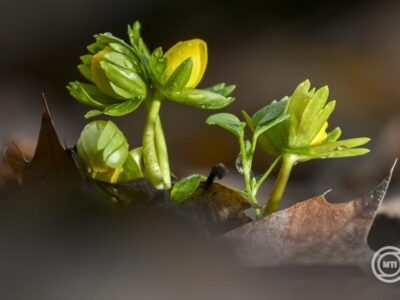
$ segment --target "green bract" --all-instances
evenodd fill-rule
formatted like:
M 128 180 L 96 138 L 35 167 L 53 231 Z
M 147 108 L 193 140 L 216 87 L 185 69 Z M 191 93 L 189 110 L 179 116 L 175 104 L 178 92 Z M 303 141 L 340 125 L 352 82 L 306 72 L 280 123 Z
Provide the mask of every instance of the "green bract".
M 260 137 L 260 144 L 263 149 L 270 154 L 276 156 L 289 153 L 297 156 L 295 161 L 304 161 L 317 158 L 326 158 L 347 157 L 360 155 L 368 153 L 369 149 L 359 148 L 355 148 L 368 142 L 370 138 L 356 138 L 338 141 L 341 135 L 341 129 L 338 127 L 327 133 L 328 119 L 335 107 L 336 101 L 332 100 L 327 103 L 329 92 L 329 88 L 325 86 L 317 90 L 313 89 L 310 90 L 310 82 L 307 80 L 298 85 L 290 97 L 286 97 L 279 101 L 275 101 L 256 112 L 251 119 L 246 113 L 246 120 L 252 130 L 255 131 L 267 120 L 281 116 L 287 116 L 287 120 L 281 124 L 266 131 Z
M 143 176 L 141 169 L 141 148 L 135 149 L 129 152 L 129 145 L 124 135 L 112 121 L 99 121 L 92 122 L 85 126 L 77 143 L 77 152 L 79 157 L 84 164 L 88 173 L 92 178 L 103 181 L 115 183 L 115 182 L 132 180 Z
M 94 35 L 96 42 L 86 47 L 90 53 L 81 57 L 82 62 L 78 67 L 82 75 L 91 83 L 71 82 L 67 87 L 73 97 L 80 102 L 94 108 L 85 115 L 89 118 L 103 114 L 113 116 L 123 116 L 135 110 L 145 101 L 148 113 L 143 135 L 143 159 L 146 169 L 146 175 L 155 187 L 167 189 L 171 188 L 171 182 L 168 158 L 168 153 L 159 113 L 162 102 L 167 99 L 180 103 L 206 109 L 220 109 L 230 104 L 235 99 L 229 96 L 236 87 L 222 83 L 205 89 L 196 88 L 203 76 L 206 69 L 208 56 L 206 43 L 199 39 L 195 39 L 178 43 L 172 47 L 164 54 L 160 47 L 150 53 L 140 34 L 140 22 L 135 22 L 133 26 L 128 26 L 129 44 L 109 33 Z
M 147 96 L 146 72 L 142 64 L 139 56 L 140 52 L 124 42 L 108 33 L 95 35 L 96 42 L 87 47 L 90 53 L 81 57 L 82 64 L 77 67 L 85 78 L 92 82 L 91 84 L 81 83 L 77 81 L 69 83 L 68 88 L 73 97 L 82 103 L 97 109 L 89 112 L 86 116 L 91 117 L 102 114 L 114 116 L 122 116 L 135 110 Z

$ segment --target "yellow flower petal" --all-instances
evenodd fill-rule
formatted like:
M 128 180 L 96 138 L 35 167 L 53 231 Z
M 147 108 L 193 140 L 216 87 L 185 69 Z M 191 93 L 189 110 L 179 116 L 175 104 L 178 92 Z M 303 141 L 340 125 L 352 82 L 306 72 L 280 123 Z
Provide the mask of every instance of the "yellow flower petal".
M 193 63 L 192 72 L 190 78 L 187 83 L 185 87 L 188 88 L 195 88 L 199 83 L 204 75 L 207 64 L 208 57 L 207 50 L 207 44 L 203 40 L 199 39 L 194 39 L 186 41 L 180 42 L 175 45 L 166 52 L 164 56 L 167 60 L 167 66 L 164 77 L 164 83 L 168 79 L 180 64 L 185 60 L 191 57 Z
M 92 58 L 91 64 L 92 78 L 94 82 L 101 91 L 107 95 L 108 95 L 115 98 L 119 98 L 119 97 L 113 90 L 110 84 L 109 80 L 106 76 L 102 68 L 101 67 L 100 63 L 104 58 L 105 55 L 112 50 L 110 47 L 105 47 L 104 49 L 95 54 Z
M 327 135 L 326 130 L 328 126 L 328 122 L 325 122 L 323 126 L 319 132 L 318 133 L 313 140 L 310 145 L 312 146 L 316 146 L 320 144 L 326 139 Z

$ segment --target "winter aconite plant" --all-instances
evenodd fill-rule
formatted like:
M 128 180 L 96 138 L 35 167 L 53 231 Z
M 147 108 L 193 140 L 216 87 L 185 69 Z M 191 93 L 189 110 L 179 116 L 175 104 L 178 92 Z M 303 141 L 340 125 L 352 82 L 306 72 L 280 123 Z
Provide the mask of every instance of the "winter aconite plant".
M 246 189 L 243 193 L 253 202 L 258 204 L 256 194 L 260 186 L 280 159 L 280 170 L 274 186 L 271 192 L 266 206 L 264 209 L 263 216 L 277 211 L 283 195 L 292 169 L 297 163 L 319 158 L 335 158 L 356 156 L 366 154 L 370 150 L 356 147 L 366 144 L 369 140 L 368 138 L 356 138 L 344 140 L 338 140 L 341 135 L 341 129 L 338 127 L 327 133 L 328 120 L 335 107 L 336 102 L 332 100 L 327 103 L 330 90 L 325 86 L 317 90 L 309 88 L 311 83 L 307 80 L 298 85 L 290 97 L 286 97 L 279 101 L 274 101 L 258 111 L 251 117 L 243 111 L 245 122 L 240 121 L 237 117 L 231 114 L 222 113 L 211 116 L 207 119 L 207 124 L 215 124 L 228 130 L 236 135 L 239 140 L 240 150 L 240 171 L 244 177 Z M 259 178 L 254 177 L 251 169 L 253 156 L 257 143 L 269 154 L 276 158 L 264 175 Z M 245 137 L 246 122 L 253 134 L 250 140 Z M 261 216 L 261 212 L 257 210 L 257 217 Z
M 159 114 L 161 105 L 167 99 L 172 101 L 205 109 L 220 109 L 230 104 L 234 99 L 230 95 L 236 87 L 222 83 L 205 89 L 196 89 L 205 72 L 208 58 L 207 45 L 203 40 L 195 39 L 177 43 L 164 54 L 161 48 L 157 48 L 151 54 L 140 35 L 140 22 L 135 22 L 133 26 L 128 26 L 129 44 L 109 33 L 95 35 L 95 42 L 87 47 L 89 53 L 81 57 L 82 64 L 78 66 L 79 71 L 91 83 L 73 82 L 69 83 L 68 89 L 73 97 L 80 102 L 94 108 L 85 115 L 88 118 L 100 115 L 121 116 L 131 113 L 144 102 L 147 108 L 147 116 L 142 139 L 142 150 L 145 169 L 145 176 L 152 182 L 155 187 L 167 189 L 171 188 L 171 180 L 167 147 Z M 84 152 L 79 149 L 85 143 L 78 143 L 78 153 L 83 160 L 93 176 L 98 177 L 99 173 L 91 160 L 81 156 Z M 118 173 L 122 160 L 117 164 L 108 164 L 107 157 L 103 154 L 103 164 L 113 169 Z M 103 140 L 99 140 L 98 151 L 102 152 Z M 115 180 L 115 175 L 110 177 L 109 181 Z

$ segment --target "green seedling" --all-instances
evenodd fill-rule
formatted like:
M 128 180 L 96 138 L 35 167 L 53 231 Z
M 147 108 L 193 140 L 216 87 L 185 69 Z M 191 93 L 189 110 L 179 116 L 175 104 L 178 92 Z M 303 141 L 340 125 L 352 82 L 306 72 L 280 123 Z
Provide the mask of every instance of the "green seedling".
M 268 119 L 266 115 L 265 122 L 260 122 L 255 129 L 251 138 L 247 140 L 245 133 L 246 123 L 242 121 L 234 115 L 229 113 L 219 113 L 209 117 L 206 122 L 210 125 L 217 125 L 227 130 L 235 135 L 239 143 L 240 150 L 236 164 L 238 171 L 243 175 L 245 183 L 245 190 L 240 192 L 252 202 L 256 206 L 260 206 L 257 200 L 257 193 L 262 185 L 278 162 L 280 158 L 279 157 L 274 161 L 260 178 L 254 177 L 252 169 L 253 159 L 258 139 L 264 132 L 282 122 L 288 117 L 286 116 L 279 116 L 278 114 L 272 115 Z M 257 218 L 261 216 L 261 212 L 260 208 L 256 208 L 256 216 Z M 271 112 L 267 112 L 267 114 L 271 114 Z

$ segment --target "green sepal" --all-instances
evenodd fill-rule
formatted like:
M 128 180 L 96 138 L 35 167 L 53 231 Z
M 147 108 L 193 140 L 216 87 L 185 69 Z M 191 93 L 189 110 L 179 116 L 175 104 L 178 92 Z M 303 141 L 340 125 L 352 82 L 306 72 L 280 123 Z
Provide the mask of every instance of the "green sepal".
M 135 73 L 140 73 L 140 68 L 139 64 L 136 60 L 132 59 L 128 56 L 119 52 L 114 51 L 110 51 L 105 54 L 103 59 L 119 67 L 121 67 Z
M 169 77 L 164 85 L 164 88 L 169 91 L 174 92 L 182 90 L 186 85 L 190 78 L 192 72 L 193 62 L 192 58 L 190 57 L 189 57 L 180 64 Z
M 371 139 L 364 137 L 360 137 L 362 138 L 356 138 L 344 140 L 341 140 L 329 143 L 325 143 L 317 146 L 312 147 L 312 149 L 321 153 L 323 152 L 342 151 L 348 149 L 357 147 L 365 144 L 369 142 L 370 140 Z
M 137 98 L 135 99 L 127 100 L 121 103 L 111 105 L 107 106 L 104 110 L 100 111 L 101 110 L 92 110 L 88 112 L 85 114 L 85 118 L 90 118 L 104 114 L 104 115 L 115 116 L 122 116 L 130 113 L 135 110 L 139 107 L 143 100 L 144 99 Z
M 136 46 L 140 53 L 141 54 L 143 55 L 146 60 L 148 60 L 150 56 L 150 53 L 142 38 L 141 37 L 141 26 L 139 21 L 135 21 L 133 25 L 131 26 L 128 25 L 128 35 L 130 42 L 132 46 Z
M 88 80 L 92 82 L 93 82 L 92 76 L 92 72 L 90 66 L 89 66 L 85 64 L 81 64 L 77 66 L 77 67 L 80 73 Z
M 166 97 L 171 100 L 180 103 L 205 109 L 220 109 L 225 107 L 232 103 L 235 99 L 231 97 L 225 97 L 219 94 L 205 90 L 195 89 L 183 89 L 183 90 L 171 93 L 172 92 L 164 91 Z
M 221 83 L 205 88 L 205 90 L 222 95 L 222 96 L 227 97 L 231 95 L 232 93 L 236 88 L 236 86 L 234 85 L 226 85 L 226 83 Z
M 110 81 L 111 86 L 116 94 L 126 99 L 129 99 L 137 97 L 142 99 L 146 97 L 147 89 L 146 83 L 142 79 L 137 73 L 127 69 L 121 67 L 109 62 L 103 60 L 99 63 L 104 72 L 106 76 Z
M 83 64 L 88 65 L 90 65 L 92 60 L 93 56 L 92 54 L 87 54 L 80 56 L 80 60 L 81 60 Z
M 100 108 L 100 109 L 104 108 L 109 105 L 113 104 L 118 103 L 118 101 L 106 95 L 99 90 L 95 85 L 82 83 L 75 81 L 68 84 L 67 88 L 72 96 L 78 101 L 86 105 L 96 108 Z
M 190 197 L 196 190 L 200 184 L 201 181 L 206 179 L 206 177 L 202 175 L 196 174 L 194 174 L 178 181 L 173 185 L 171 192 L 171 200 L 174 204 L 178 205 L 182 203 Z
M 166 60 L 163 57 L 163 52 L 161 47 L 155 49 L 151 55 L 150 57 L 149 64 L 149 69 L 153 79 L 158 85 L 162 85 L 162 82 L 166 68 L 167 64 Z
M 229 113 L 220 113 L 209 116 L 206 121 L 207 125 L 217 125 L 229 131 L 238 137 L 239 137 L 243 136 L 246 123 L 240 121 L 240 119 L 234 115 Z
M 123 165 L 128 155 L 129 146 L 125 137 L 119 129 L 113 122 L 99 120 L 90 123 L 85 126 L 77 143 L 77 151 L 79 156 L 83 161 L 88 169 L 91 170 L 98 168 L 101 166 L 112 168 L 117 168 Z
M 141 166 L 142 158 L 142 147 L 139 147 L 134 149 L 130 151 L 126 160 L 123 166 L 123 171 L 120 176 L 119 175 L 118 181 L 122 182 L 123 181 L 127 181 L 136 179 L 144 177 L 143 176 L 143 174 Z
M 326 138 L 324 142 L 324 143 L 328 143 L 337 141 L 340 137 L 342 133 L 341 129 L 338 127 L 337 127 L 328 133 Z
M 333 142 L 325 143 L 317 146 L 309 147 L 304 147 L 292 148 L 287 152 L 298 155 L 299 161 L 304 161 L 312 159 L 334 158 L 349 157 L 367 154 L 370 150 L 363 148 L 355 148 L 366 144 L 371 140 L 368 138 L 354 138 L 352 139 L 342 140 Z

